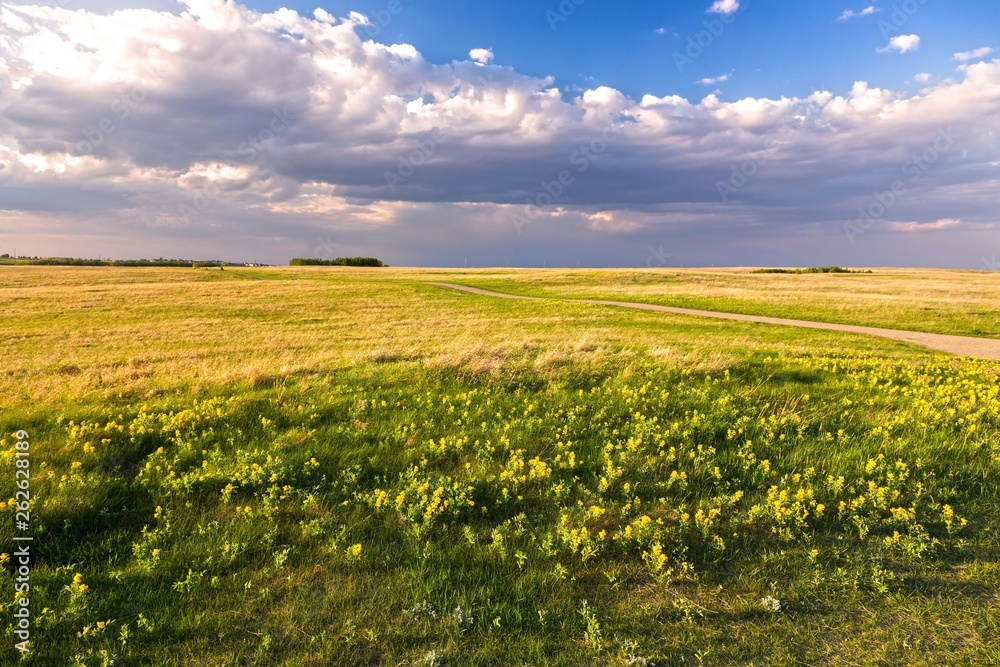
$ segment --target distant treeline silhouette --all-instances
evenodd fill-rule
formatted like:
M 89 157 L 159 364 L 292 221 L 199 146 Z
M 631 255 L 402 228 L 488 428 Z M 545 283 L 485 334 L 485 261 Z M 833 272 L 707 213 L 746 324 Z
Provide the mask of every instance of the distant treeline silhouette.
M 59 266 L 84 266 L 117 267 L 216 267 L 228 264 L 216 261 L 200 261 L 176 259 L 137 259 L 113 260 L 49 257 L 44 258 L 38 257 L 20 257 L 15 259 L 11 258 L 15 262 L 19 264 Z
M 796 269 L 767 268 L 754 270 L 752 273 L 759 274 L 822 274 L 836 273 L 843 274 L 866 273 L 871 274 L 872 270 L 853 270 L 844 268 L 837 266 L 829 266 L 825 267 L 815 267 Z
M 386 266 L 379 259 L 368 257 L 340 257 L 328 260 L 313 258 L 293 258 L 290 263 L 290 266 L 340 266 L 363 267 L 381 267 Z

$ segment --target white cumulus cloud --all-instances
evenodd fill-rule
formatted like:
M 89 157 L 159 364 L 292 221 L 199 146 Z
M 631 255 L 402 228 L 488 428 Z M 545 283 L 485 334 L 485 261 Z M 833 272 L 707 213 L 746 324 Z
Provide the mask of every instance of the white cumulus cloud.
M 967 52 L 961 52 L 954 54 L 954 60 L 961 62 L 967 62 L 973 60 L 978 60 L 987 56 L 993 52 L 993 47 L 983 47 Z
M 711 85 L 727 81 L 730 79 L 731 74 L 725 74 L 715 77 L 708 77 L 702 79 L 696 82 L 703 85 Z
M 873 15 L 877 10 L 875 6 L 869 6 L 859 11 L 846 10 L 838 17 L 838 21 L 845 22 L 853 18 L 864 16 Z
M 494 54 L 492 49 L 476 48 L 469 51 L 469 56 L 471 60 L 481 65 L 486 65 L 494 60 Z
M 740 9 L 740 0 L 716 0 L 714 2 L 708 11 L 712 13 L 727 14 L 731 14 Z
M 877 50 L 881 53 L 890 52 L 906 53 L 918 50 L 921 44 L 921 39 L 918 35 L 912 34 L 907 35 L 901 35 L 891 38 L 886 47 Z

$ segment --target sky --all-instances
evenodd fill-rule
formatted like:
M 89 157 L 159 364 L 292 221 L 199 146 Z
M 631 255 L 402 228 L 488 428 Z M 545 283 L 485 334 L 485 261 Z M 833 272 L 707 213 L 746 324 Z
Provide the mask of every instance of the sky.
M 503 3 L 460 0 L 268 0 L 239 4 L 217 0 L 50 0 L 46 3 L 0 2 L 0 254 L 120 258 L 175 257 L 284 264 L 292 257 L 375 256 L 394 266 L 925 266 L 1000 270 L 1000 14 L 994 0 L 766 2 L 762 0 L 509 0 Z

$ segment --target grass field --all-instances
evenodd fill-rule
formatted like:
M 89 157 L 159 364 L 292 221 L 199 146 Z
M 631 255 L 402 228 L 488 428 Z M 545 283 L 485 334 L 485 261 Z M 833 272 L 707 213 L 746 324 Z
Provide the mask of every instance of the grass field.
M 1000 272 L 911 269 L 874 269 L 871 274 L 755 274 L 749 269 L 658 269 L 649 271 L 617 270 L 550 271 L 466 274 L 465 285 L 533 296 L 621 300 L 726 312 L 902 329 L 922 332 L 1000 338 Z
M 1000 336 L 999 276 L 973 272 L 877 270 L 871 275 L 753 275 L 746 271 L 469 271 L 319 268 L 225 270 L 0 266 L 3 461 L 0 491 L 8 517 L 14 513 L 15 430 L 30 434 L 34 567 L 31 573 L 32 652 L 21 660 L 13 647 L 14 547 L 2 546 L 3 665 L 973 665 L 1000 664 L 1000 394 L 999 365 L 868 337 L 556 302 L 508 301 L 453 292 L 425 284 L 442 280 L 517 293 L 618 299 L 969 335 Z M 13 546 L 13 523 L 3 521 L 0 542 Z

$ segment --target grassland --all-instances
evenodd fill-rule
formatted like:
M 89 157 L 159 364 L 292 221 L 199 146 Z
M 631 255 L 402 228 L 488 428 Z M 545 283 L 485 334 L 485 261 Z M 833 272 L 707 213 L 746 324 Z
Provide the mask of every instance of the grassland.
M 443 280 L 512 292 L 661 300 L 672 305 L 792 309 L 764 314 L 812 318 L 860 316 L 853 323 L 996 336 L 997 320 L 963 311 L 997 313 L 996 276 L 982 274 L 760 275 L 720 271 L 588 272 L 482 272 L 323 268 L 245 270 L 1 267 L 3 329 L 0 497 L 13 499 L 13 431 L 26 429 L 32 442 L 32 518 L 36 559 L 32 574 L 33 652 L 18 663 L 10 623 L 15 600 L 9 555 L 0 584 L 4 664 L 47 665 L 985 665 L 1000 662 L 1000 518 L 1000 386 L 997 363 L 955 358 L 875 338 L 563 303 L 506 301 L 441 290 L 425 282 Z M 0 524 L 0 543 L 12 544 L 10 521 Z
M 658 269 L 645 271 L 607 270 L 470 273 L 455 280 L 474 287 L 533 296 L 633 301 L 688 308 L 948 334 L 1000 338 L 1000 272 L 899 269 L 872 269 L 873 273 L 791 274 L 755 274 L 749 269 Z

